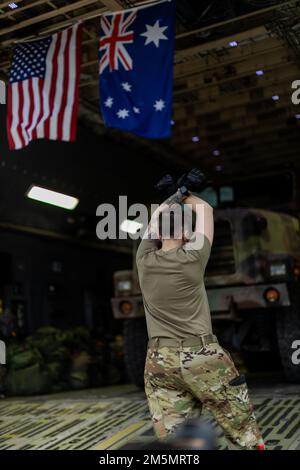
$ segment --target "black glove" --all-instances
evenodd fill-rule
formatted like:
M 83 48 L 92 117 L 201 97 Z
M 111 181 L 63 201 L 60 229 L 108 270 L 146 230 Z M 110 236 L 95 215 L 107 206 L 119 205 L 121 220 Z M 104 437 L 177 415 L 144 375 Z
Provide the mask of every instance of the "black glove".
M 178 187 L 176 183 L 171 175 L 167 174 L 160 180 L 159 181 L 155 186 L 156 191 L 159 193 L 161 201 L 163 201 L 168 198 L 177 191 Z
M 207 178 L 206 177 L 201 171 L 196 168 L 195 168 L 181 176 L 177 182 L 177 186 L 180 187 L 185 186 L 189 191 L 196 192 L 200 192 L 207 186 L 208 182 Z

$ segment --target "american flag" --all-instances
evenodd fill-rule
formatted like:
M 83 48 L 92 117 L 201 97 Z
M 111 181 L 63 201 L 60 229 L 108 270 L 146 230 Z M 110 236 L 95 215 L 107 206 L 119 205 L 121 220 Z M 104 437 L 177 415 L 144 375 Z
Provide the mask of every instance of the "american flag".
M 7 127 L 9 146 L 11 150 L 20 149 L 27 146 L 32 140 L 46 138 L 51 140 L 74 141 L 76 137 L 77 121 L 77 114 L 79 98 L 78 90 L 80 73 L 81 47 L 81 25 L 77 24 L 71 28 L 42 39 L 27 42 L 17 45 L 15 49 L 10 74 L 8 92 Z

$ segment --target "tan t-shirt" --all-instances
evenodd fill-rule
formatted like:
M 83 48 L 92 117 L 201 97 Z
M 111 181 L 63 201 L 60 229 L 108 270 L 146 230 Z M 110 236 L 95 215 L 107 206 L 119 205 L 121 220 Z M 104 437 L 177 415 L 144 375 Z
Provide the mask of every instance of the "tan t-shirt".
M 136 259 L 140 285 L 143 297 L 149 338 L 157 337 L 178 338 L 183 338 L 195 335 L 212 334 L 211 318 L 207 296 L 203 280 L 206 265 L 210 255 L 211 245 L 208 239 L 204 235 L 201 249 L 187 250 L 185 246 L 165 252 L 160 249 L 156 240 L 142 240 L 137 251 Z

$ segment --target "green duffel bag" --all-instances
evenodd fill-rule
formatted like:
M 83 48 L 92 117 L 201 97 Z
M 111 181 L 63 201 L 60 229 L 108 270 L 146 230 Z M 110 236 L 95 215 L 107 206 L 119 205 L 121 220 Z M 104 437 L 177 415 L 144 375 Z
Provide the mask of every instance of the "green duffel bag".
M 60 346 L 61 348 L 61 343 L 57 342 L 55 339 L 50 336 L 44 336 L 46 337 L 41 337 L 34 339 L 32 343 L 32 347 L 37 348 L 46 360 L 47 357 L 51 357 Z
M 85 388 L 89 386 L 89 366 L 91 362 L 91 356 L 85 351 L 81 351 L 81 352 L 73 356 L 72 361 L 72 365 L 69 376 L 69 381 L 71 388 L 76 389 L 81 389 Z
M 69 351 L 66 347 L 60 346 L 62 347 L 59 347 L 49 355 L 45 357 L 45 361 L 50 363 L 55 362 L 60 362 L 64 364 L 65 365 L 69 364 L 71 360 L 71 356 Z
M 28 395 L 32 395 L 44 393 L 49 390 L 49 381 L 48 374 L 42 370 L 39 364 L 34 364 L 32 366 L 17 370 L 10 369 L 8 373 L 6 380 L 6 391 L 8 395 L 13 396 Z
M 85 327 L 77 327 L 66 331 L 64 344 L 65 343 L 70 349 L 89 349 L 90 347 L 91 340 L 89 332 Z
M 53 385 L 59 381 L 61 380 L 64 370 L 64 365 L 58 362 L 52 362 L 45 365 L 45 370 L 47 371 L 51 385 Z
M 76 390 L 88 388 L 89 384 L 89 376 L 87 371 L 72 371 L 70 374 L 69 379 L 69 383 L 71 387 L 71 388 Z
M 8 364 L 12 361 L 13 357 L 17 355 L 18 354 L 20 354 L 29 349 L 25 344 L 11 343 L 13 344 L 8 344 L 7 349 L 6 359 Z
M 38 350 L 34 349 L 29 349 L 31 350 L 26 350 L 13 355 L 10 355 L 8 361 L 8 368 L 11 369 L 17 370 L 26 368 L 34 364 L 39 364 L 43 362 L 43 359 L 41 355 Z

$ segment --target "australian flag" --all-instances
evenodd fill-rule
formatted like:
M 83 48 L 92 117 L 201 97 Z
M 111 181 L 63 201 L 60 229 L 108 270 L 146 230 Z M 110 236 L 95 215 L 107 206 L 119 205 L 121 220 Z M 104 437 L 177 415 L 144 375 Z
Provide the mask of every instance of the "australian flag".
M 171 134 L 174 42 L 175 38 L 175 0 L 166 0 L 154 5 L 103 15 L 101 19 L 101 28 L 99 54 L 100 66 L 100 103 L 102 114 L 106 127 L 122 129 L 147 138 L 168 138 Z

